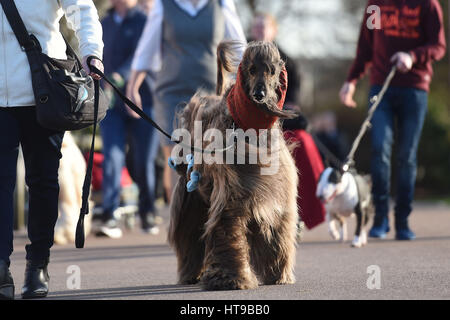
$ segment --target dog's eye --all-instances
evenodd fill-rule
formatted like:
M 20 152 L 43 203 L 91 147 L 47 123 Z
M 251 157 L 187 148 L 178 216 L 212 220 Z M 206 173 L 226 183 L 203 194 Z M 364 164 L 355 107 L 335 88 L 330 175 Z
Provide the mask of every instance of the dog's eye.
M 256 71 L 256 67 L 255 66 L 251 66 L 249 70 L 249 72 L 251 75 L 255 75 Z
M 274 75 L 275 73 L 275 68 L 276 67 L 272 66 L 270 68 L 271 75 Z

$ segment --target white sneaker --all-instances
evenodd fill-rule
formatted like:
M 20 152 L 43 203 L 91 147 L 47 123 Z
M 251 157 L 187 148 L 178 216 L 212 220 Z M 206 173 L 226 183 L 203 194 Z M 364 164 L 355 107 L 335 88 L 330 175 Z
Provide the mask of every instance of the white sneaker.
M 160 227 L 155 226 L 153 227 L 142 229 L 142 230 L 145 234 L 156 235 L 158 235 L 160 231 L 159 228 Z
M 114 220 L 109 220 L 104 224 L 100 226 L 97 235 L 103 235 L 113 239 L 117 239 L 122 237 L 122 231 L 117 225 L 116 221 Z

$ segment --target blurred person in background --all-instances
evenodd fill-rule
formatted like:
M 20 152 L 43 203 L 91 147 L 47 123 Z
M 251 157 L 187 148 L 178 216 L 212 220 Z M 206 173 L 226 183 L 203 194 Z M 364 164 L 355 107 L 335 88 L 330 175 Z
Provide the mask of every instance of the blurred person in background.
M 340 92 L 340 99 L 345 106 L 355 108 L 356 104 L 353 98 L 357 81 L 364 75 L 370 64 L 370 81 L 372 86 L 369 97 L 376 95 L 380 92 L 382 86 L 393 65 L 397 66 L 397 72 L 373 117 L 371 135 L 372 143 L 371 170 L 373 186 L 372 190 L 376 213 L 373 226 L 369 233 L 370 237 L 385 238 L 390 229 L 388 216 L 389 208 L 392 146 L 394 139 L 394 124 L 397 123 L 397 148 L 396 161 L 398 173 L 395 212 L 395 228 L 397 240 L 411 240 L 416 237 L 409 227 L 408 218 L 412 210 L 417 168 L 417 151 L 422 129 L 427 111 L 428 93 L 433 71 L 431 62 L 439 60 L 445 55 L 446 47 L 442 8 L 437 0 L 424 1 L 420 0 L 369 0 L 368 7 L 374 5 L 380 9 L 380 16 L 375 12 L 365 14 L 360 33 L 355 60 L 349 72 L 347 79 Z
M 324 165 L 319 152 L 313 139 L 307 131 L 308 123 L 305 117 L 301 115 L 293 119 L 284 119 L 283 124 L 284 138 L 295 145 L 292 154 L 298 169 L 298 175 L 301 182 L 298 186 L 298 193 L 297 202 L 299 209 L 299 213 L 301 220 L 298 225 L 298 241 L 301 241 L 302 232 L 304 228 L 303 224 L 310 230 L 325 221 L 325 209 L 323 205 L 316 196 L 316 188 L 320 176 L 324 169 Z
M 273 16 L 267 13 L 259 13 L 254 16 L 251 25 L 250 36 L 251 40 L 275 42 L 278 30 L 277 22 Z M 299 71 L 299 67 L 296 62 L 292 59 L 278 46 L 282 58 L 285 62 L 286 68 L 288 75 L 288 89 L 286 95 L 286 105 L 298 105 L 300 93 L 301 79 Z
M 143 12 L 147 15 L 149 14 L 154 4 L 154 0 L 139 0 L 138 3 L 138 5 Z
M 127 94 L 139 107 L 143 105 L 139 89 L 148 72 L 155 72 L 155 82 L 153 90 L 155 105 L 155 120 L 169 135 L 173 132 L 176 113 L 188 102 L 198 89 L 214 92 L 217 79 L 216 49 L 221 40 L 236 40 L 242 42 L 243 46 L 237 54 L 242 57 L 246 40 L 235 7 L 233 0 L 173 0 L 169 1 L 155 0 L 132 64 L 132 71 L 127 89 Z M 164 188 L 168 199 L 170 199 L 174 178 L 167 163 L 174 143 L 160 134 L 166 164 L 164 172 Z
M 336 116 L 334 112 L 329 111 L 322 113 L 315 116 L 312 120 L 312 128 L 314 132 L 316 137 L 340 162 L 344 163 L 346 160 L 347 154 L 349 151 L 349 145 L 347 139 L 341 133 L 338 129 Z M 330 161 L 326 161 L 326 156 L 321 150 L 321 155 L 323 160 L 329 165 L 337 169 L 340 169 L 336 163 Z
M 20 46 L 2 9 L 0 15 L 0 200 L 0 299 L 14 299 L 14 283 L 9 270 L 10 256 L 13 251 L 13 239 L 14 193 L 19 143 L 22 148 L 26 172 L 25 180 L 29 188 L 28 236 L 31 243 L 26 245 L 26 265 L 22 295 L 23 299 L 40 298 L 47 296 L 49 288 L 48 262 L 50 258 L 50 249 L 54 242 L 54 229 L 58 214 L 58 197 L 59 193 L 58 170 L 64 133 L 44 128 L 36 120 L 35 99 L 32 86 L 30 67 L 27 56 Z M 14 0 L 15 4 L 28 32 L 36 36 L 45 54 L 56 59 L 66 59 L 66 44 L 60 32 L 59 20 L 65 15 L 69 25 L 75 31 L 86 72 L 96 79 L 100 79 L 99 75 L 92 73 L 86 63 L 88 57 L 93 56 L 101 59 L 103 49 L 102 30 L 97 11 L 92 1 L 70 0 L 51 1 L 43 0 Z M 103 71 L 103 64 L 95 58 L 90 64 Z M 74 8 L 79 9 L 74 16 Z
M 143 120 L 134 116 L 120 99 L 113 99 L 110 110 L 105 118 L 101 123 L 101 132 L 103 143 L 104 160 L 103 165 L 103 181 L 102 185 L 103 195 L 102 203 L 103 211 L 101 219 L 101 224 L 96 232 L 113 238 L 120 238 L 122 233 L 114 213 L 120 204 L 122 170 L 126 163 L 126 154 L 128 145 L 129 164 L 128 168 L 131 176 L 136 183 L 139 189 L 138 210 L 143 231 L 152 234 L 157 234 L 159 230 L 155 223 L 155 160 L 159 144 L 158 137 L 154 128 Z M 132 59 L 140 37 L 146 22 L 146 15 L 137 5 L 137 0 L 111 0 L 112 8 L 102 20 L 104 48 L 104 63 L 107 76 L 113 80 L 118 87 L 125 91 L 126 84 L 129 79 Z M 142 100 L 143 111 L 150 116 L 153 116 L 153 106 L 148 77 L 140 84 L 138 89 Z M 108 84 L 105 84 L 105 91 L 112 91 Z

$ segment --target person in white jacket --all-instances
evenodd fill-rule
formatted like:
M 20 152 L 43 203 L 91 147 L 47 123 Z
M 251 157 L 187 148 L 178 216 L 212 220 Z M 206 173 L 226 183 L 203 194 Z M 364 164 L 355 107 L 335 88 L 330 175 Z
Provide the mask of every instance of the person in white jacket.
M 26 173 L 26 182 L 29 188 L 28 235 L 31 243 L 26 245 L 26 265 L 24 285 L 22 291 L 22 298 L 35 298 L 47 296 L 49 278 L 47 270 L 51 248 L 53 244 L 55 224 L 58 216 L 58 169 L 61 156 L 60 151 L 64 133 L 50 130 L 39 125 L 36 119 L 35 102 L 32 88 L 30 67 L 25 52 L 22 51 L 2 9 L 0 9 L 0 298 L 14 299 L 14 283 L 9 271 L 10 257 L 13 250 L 13 198 L 16 176 L 16 165 L 20 143 L 24 157 Z M 59 20 L 65 15 L 69 24 L 74 30 L 80 44 L 79 48 L 84 61 L 91 55 L 101 59 L 103 50 L 102 31 L 97 12 L 92 0 L 15 0 L 14 2 L 29 33 L 37 37 L 44 53 L 53 58 L 66 59 L 66 44 L 59 30 Z M 99 60 L 94 59 L 91 63 L 102 71 L 103 65 Z M 99 80 L 100 76 L 87 70 L 92 77 Z M 90 68 L 84 62 L 84 69 Z

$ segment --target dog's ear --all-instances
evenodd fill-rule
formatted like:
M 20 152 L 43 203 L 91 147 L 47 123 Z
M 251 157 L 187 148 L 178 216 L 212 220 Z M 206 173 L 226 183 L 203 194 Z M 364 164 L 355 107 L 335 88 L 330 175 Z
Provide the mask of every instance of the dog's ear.
M 336 184 L 340 183 L 342 178 L 342 175 L 340 171 L 336 169 L 333 169 L 329 177 L 329 182 Z

